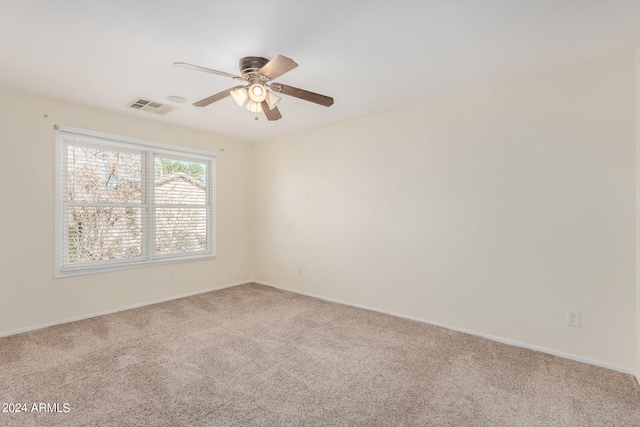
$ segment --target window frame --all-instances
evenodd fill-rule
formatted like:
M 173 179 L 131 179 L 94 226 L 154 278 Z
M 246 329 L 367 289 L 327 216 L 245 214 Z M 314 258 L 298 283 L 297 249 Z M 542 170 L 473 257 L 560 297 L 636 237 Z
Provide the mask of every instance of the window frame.
M 215 152 L 205 150 L 167 144 L 67 126 L 57 126 L 55 133 L 55 223 L 54 278 L 59 278 L 123 270 L 175 263 L 215 258 L 217 237 L 216 228 L 216 199 L 217 157 Z M 121 148 L 127 151 L 139 151 L 143 153 L 141 184 L 145 203 L 141 204 L 144 223 L 142 228 L 143 244 L 141 256 L 134 259 L 124 259 L 112 261 L 97 261 L 92 265 L 82 263 L 75 267 L 63 264 L 63 260 L 67 235 L 64 230 L 65 191 L 62 187 L 66 182 L 67 167 L 66 148 L 71 140 L 76 139 L 84 145 L 105 148 Z M 206 197 L 205 208 L 208 213 L 207 230 L 207 249 L 201 252 L 179 255 L 171 254 L 154 255 L 155 233 L 156 222 L 153 216 L 157 205 L 153 199 L 154 193 L 154 163 L 156 157 L 185 161 L 206 163 Z

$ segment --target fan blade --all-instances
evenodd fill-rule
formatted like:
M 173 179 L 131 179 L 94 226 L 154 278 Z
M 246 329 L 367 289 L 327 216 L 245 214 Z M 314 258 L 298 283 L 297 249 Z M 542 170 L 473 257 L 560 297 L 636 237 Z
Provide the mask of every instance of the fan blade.
M 245 86 L 237 86 L 223 91 L 203 99 L 192 104 L 197 107 L 204 107 L 229 96 L 232 91 Z
M 279 55 L 270 61 L 261 68 L 258 72 L 266 77 L 270 80 L 274 79 L 292 70 L 299 66 L 296 62 L 289 58 L 281 55 Z
M 277 107 L 277 106 L 272 109 L 270 109 L 268 104 L 266 101 L 262 101 L 261 106 L 262 104 L 263 113 L 264 111 L 265 115 L 269 121 L 273 121 L 278 120 L 282 118 L 282 116 Z
M 173 65 L 185 68 L 193 69 L 194 70 L 201 71 L 232 78 L 237 79 L 244 79 L 240 76 L 229 73 L 212 69 L 191 64 L 183 62 L 173 62 Z
M 270 86 L 273 91 L 287 95 L 328 107 L 333 105 L 334 101 L 332 97 L 330 97 L 316 93 L 279 83 L 272 83 Z

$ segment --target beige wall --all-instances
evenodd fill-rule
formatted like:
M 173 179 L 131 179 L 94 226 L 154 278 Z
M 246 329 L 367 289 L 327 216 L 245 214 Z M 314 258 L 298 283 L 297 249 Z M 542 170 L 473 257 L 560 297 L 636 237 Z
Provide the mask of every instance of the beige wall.
M 259 281 L 484 334 L 632 372 L 636 370 L 635 231 L 635 58 L 631 54 L 584 63 L 525 79 L 252 146 L 253 202 L 252 223 L 255 277 Z M 564 323 L 567 308 L 582 313 L 582 328 L 571 328 Z
M 0 247 L 0 334 L 153 301 L 245 281 L 251 279 L 249 220 L 249 145 L 206 134 L 65 103 L 4 90 L 0 90 L 0 131 L 3 157 L 0 168 L 0 182 L 2 186 L 2 208 L 0 212 L 0 235 L 3 243 Z M 181 145 L 218 152 L 218 166 L 217 259 L 182 263 L 109 273 L 58 279 L 53 279 L 54 242 L 54 123 L 177 145 Z M 169 280 L 169 272 L 175 272 L 175 280 Z

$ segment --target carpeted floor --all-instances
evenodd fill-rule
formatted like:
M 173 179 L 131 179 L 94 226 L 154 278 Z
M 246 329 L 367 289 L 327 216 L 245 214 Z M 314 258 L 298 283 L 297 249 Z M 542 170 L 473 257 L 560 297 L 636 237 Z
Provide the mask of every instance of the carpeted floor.
M 328 302 L 259 285 L 249 284 L 12 336 L 0 338 L 0 402 L 7 411 L 19 403 L 27 412 L 14 413 L 0 412 L 0 425 L 96 426 L 279 426 L 284 425 L 351 426 L 640 426 L 640 387 L 632 376 L 408 320 Z

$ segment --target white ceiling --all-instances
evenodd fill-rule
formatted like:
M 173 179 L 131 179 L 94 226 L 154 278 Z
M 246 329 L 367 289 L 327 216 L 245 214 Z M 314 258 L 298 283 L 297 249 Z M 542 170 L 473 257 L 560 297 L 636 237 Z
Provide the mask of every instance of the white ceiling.
M 258 141 L 318 127 L 528 75 L 585 59 L 633 50 L 640 45 L 640 0 L 371 0 L 363 1 L 333 0 L 184 0 L 180 1 L 152 0 L 1 0 L 0 5 L 0 85 L 138 117 L 219 134 L 246 141 Z M 279 108 L 284 118 L 273 123 L 239 108 L 228 98 L 201 109 L 189 104 L 237 84 L 236 80 L 172 66 L 176 60 L 238 74 L 238 60 L 244 56 L 275 57 L 278 53 L 290 57 L 300 66 L 275 81 L 335 97 L 335 104 L 328 108 L 283 95 Z M 125 107 L 136 96 L 171 104 L 166 98 L 172 95 L 184 96 L 189 101 L 163 117 Z

